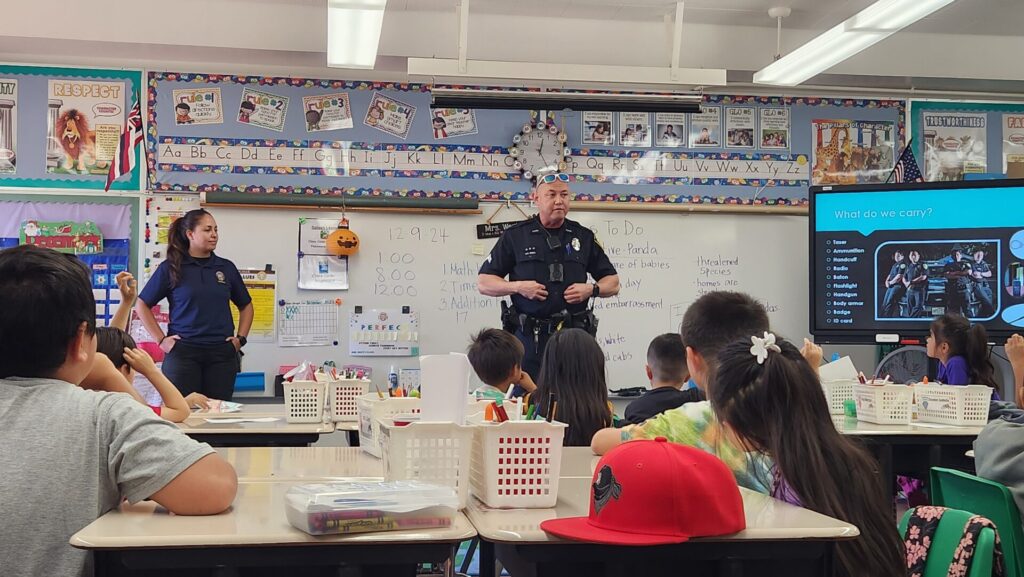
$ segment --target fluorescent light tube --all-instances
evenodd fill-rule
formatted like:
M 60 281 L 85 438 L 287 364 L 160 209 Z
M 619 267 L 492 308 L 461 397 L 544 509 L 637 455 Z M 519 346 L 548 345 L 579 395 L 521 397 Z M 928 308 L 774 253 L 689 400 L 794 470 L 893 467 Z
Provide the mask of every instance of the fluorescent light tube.
M 879 0 L 857 14 L 815 38 L 759 71 L 753 77 L 754 83 L 787 86 L 797 86 L 812 77 L 823 72 L 909 25 L 921 20 L 956 0 Z
M 328 28 L 327 67 L 372 69 L 375 63 L 387 0 L 328 0 Z

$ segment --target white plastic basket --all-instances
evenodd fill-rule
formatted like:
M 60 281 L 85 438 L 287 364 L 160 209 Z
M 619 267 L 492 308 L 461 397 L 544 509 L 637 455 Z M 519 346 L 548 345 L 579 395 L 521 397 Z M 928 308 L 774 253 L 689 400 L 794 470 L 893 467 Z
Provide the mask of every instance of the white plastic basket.
M 330 382 L 328 398 L 330 405 L 332 420 L 338 422 L 358 420 L 357 397 L 368 393 L 371 385 L 370 380 L 347 379 Z
M 443 422 L 414 422 L 404 426 L 395 426 L 383 420 L 380 430 L 385 480 L 418 480 L 451 487 L 456 490 L 460 509 L 465 508 L 469 494 L 469 477 L 473 439 L 473 427 Z
M 854 386 L 858 382 L 853 380 L 833 380 L 822 382 L 823 391 L 825 395 L 828 405 L 830 414 L 836 414 L 840 415 L 844 414 L 844 404 L 846 400 L 854 399 Z
M 917 416 L 920 421 L 963 426 L 985 426 L 988 421 L 989 405 L 993 389 L 984 385 L 955 386 L 931 384 L 913 386 L 917 407 Z
M 556 505 L 562 452 L 562 446 L 566 424 L 538 421 L 512 421 L 475 427 L 470 481 L 472 493 L 490 508 L 550 508 Z
M 855 384 L 853 388 L 858 420 L 879 424 L 909 424 L 911 420 L 911 405 L 914 397 L 913 388 L 906 385 L 869 385 Z
M 322 422 L 326 395 L 326 384 L 309 381 L 296 381 L 289 383 L 284 383 L 283 388 L 286 412 L 286 420 L 290 423 L 317 423 Z
M 398 414 L 418 414 L 420 410 L 420 398 L 393 398 L 387 397 L 381 400 L 375 392 L 357 397 L 357 403 L 359 426 L 359 437 L 361 449 L 371 455 L 380 458 L 382 454 L 380 444 L 380 421 Z

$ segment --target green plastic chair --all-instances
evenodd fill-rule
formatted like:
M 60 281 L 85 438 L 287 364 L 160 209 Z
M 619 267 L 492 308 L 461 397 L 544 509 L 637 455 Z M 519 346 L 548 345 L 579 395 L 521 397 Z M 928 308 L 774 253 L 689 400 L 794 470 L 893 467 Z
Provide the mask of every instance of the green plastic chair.
M 935 533 L 925 566 L 924 577 L 947 577 L 954 554 L 963 534 L 963 529 L 974 513 L 949 508 L 944 514 Z M 995 540 L 995 533 L 988 527 L 981 531 L 969 571 L 966 577 L 991 577 L 993 566 L 993 556 Z M 904 514 L 899 524 L 900 535 L 905 536 L 909 520 L 913 512 L 913 508 Z
M 1002 484 L 956 470 L 935 467 L 931 469 L 930 478 L 933 504 L 946 507 L 963 510 L 986 517 L 994 523 L 998 530 L 1005 561 L 1007 577 L 1024 577 L 1024 537 L 1019 510 L 1009 490 Z

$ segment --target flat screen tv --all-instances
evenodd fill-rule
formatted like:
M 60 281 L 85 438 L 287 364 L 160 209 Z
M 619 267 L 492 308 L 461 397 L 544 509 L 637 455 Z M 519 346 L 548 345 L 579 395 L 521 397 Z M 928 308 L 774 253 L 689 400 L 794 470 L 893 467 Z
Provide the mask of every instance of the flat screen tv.
M 820 343 L 924 343 L 932 318 L 953 311 L 985 326 L 993 339 L 1024 331 L 1024 179 L 929 183 L 835 186 L 819 186 L 810 188 L 810 331 Z

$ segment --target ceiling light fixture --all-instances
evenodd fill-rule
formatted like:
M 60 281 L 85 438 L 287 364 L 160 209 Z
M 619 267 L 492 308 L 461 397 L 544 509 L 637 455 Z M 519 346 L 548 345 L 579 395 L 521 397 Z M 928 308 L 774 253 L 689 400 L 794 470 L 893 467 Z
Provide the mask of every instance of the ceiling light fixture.
M 827 70 L 904 28 L 932 14 L 956 0 L 879 0 L 857 14 L 808 42 L 754 74 L 753 83 L 787 86 L 796 86 L 814 76 Z
M 327 0 L 328 11 L 327 20 L 328 25 L 327 66 L 335 68 L 349 68 L 372 69 L 375 64 L 387 0 Z

